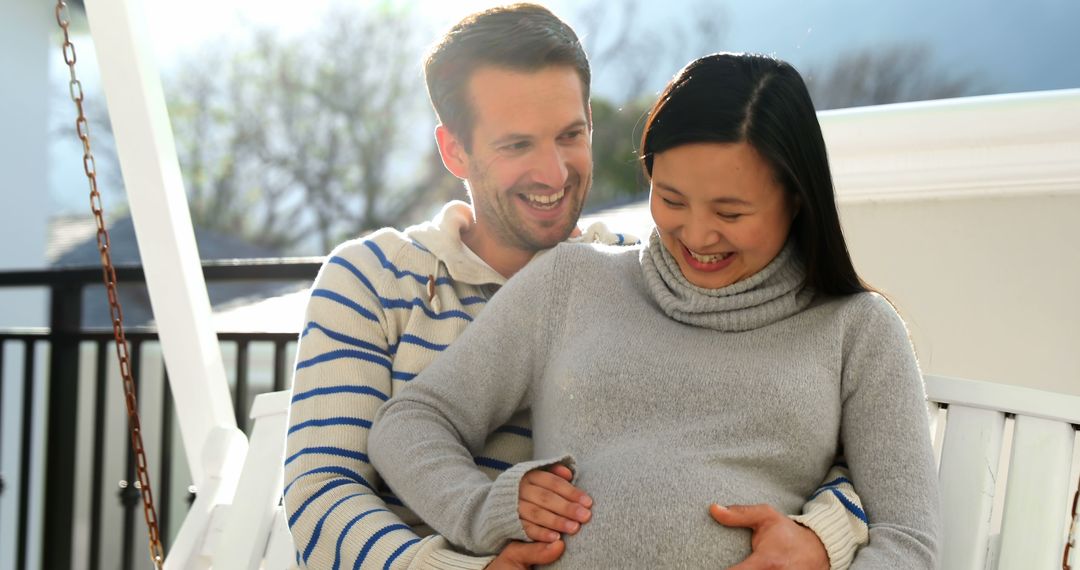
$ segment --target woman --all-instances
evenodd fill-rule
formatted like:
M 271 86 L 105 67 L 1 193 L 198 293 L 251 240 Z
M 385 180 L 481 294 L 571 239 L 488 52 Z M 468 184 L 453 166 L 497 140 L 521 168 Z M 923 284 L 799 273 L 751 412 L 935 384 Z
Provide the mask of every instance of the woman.
M 922 383 L 905 327 L 888 302 L 865 287 L 853 269 L 839 224 L 824 142 L 806 87 L 793 67 L 770 57 L 720 53 L 694 61 L 678 73 L 650 112 L 642 141 L 642 161 L 651 183 L 650 205 L 656 228 L 645 247 L 631 251 L 561 245 L 517 275 L 446 353 L 382 409 L 371 436 L 371 459 L 396 493 L 438 531 L 469 550 L 492 551 L 509 539 L 525 539 L 533 521 L 518 514 L 519 491 L 524 474 L 562 462 L 576 465 L 575 485 L 590 494 L 591 520 L 568 540 L 558 568 L 641 567 L 726 567 L 750 554 L 749 532 L 713 525 L 704 507 L 711 503 L 767 503 L 786 513 L 797 512 L 842 448 L 859 489 L 870 526 L 870 544 L 859 552 L 852 568 L 932 568 L 937 554 L 938 500 Z M 473 465 L 471 453 L 516 410 L 532 409 L 536 461 L 514 466 L 493 482 Z

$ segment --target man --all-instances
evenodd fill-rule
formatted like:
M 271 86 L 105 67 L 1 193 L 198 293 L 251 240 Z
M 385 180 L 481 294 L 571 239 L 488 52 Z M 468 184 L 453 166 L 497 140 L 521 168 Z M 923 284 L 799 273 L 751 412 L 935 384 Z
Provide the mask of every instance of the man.
M 435 134 L 445 166 L 466 183 L 472 204 L 449 203 L 434 221 L 399 232 L 388 228 L 339 246 L 327 259 L 313 287 L 297 356 L 287 449 L 284 500 L 300 563 L 309 568 L 521 568 L 555 561 L 564 547 L 557 533 L 547 542 L 509 544 L 497 557 L 474 557 L 458 551 L 428 529 L 385 488 L 366 456 L 368 431 L 377 408 L 455 340 L 505 281 L 540 253 L 573 235 L 592 179 L 589 63 L 572 29 L 544 8 L 521 3 L 472 15 L 455 26 L 433 50 L 424 66 L 429 93 L 440 122 Z M 798 567 L 844 568 L 867 532 L 847 478 L 830 476 L 798 524 L 764 506 L 712 510 L 713 517 L 723 524 L 752 528 L 755 553 L 739 567 L 754 568 L 776 563 Z M 492 476 L 532 456 L 528 416 L 518 415 L 495 431 L 474 461 Z M 627 238 L 595 225 L 573 239 L 619 243 Z M 571 479 L 567 469 L 529 477 L 541 489 L 554 478 Z M 515 355 L 492 355 L 492 366 Z M 581 526 L 560 529 L 572 535 Z M 588 508 L 579 521 L 587 524 Z

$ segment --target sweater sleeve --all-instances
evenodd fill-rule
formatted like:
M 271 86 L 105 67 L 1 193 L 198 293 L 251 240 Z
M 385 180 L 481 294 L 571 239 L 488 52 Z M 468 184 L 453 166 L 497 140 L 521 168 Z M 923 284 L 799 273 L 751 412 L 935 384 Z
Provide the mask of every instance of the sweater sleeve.
M 387 506 L 388 499 L 380 494 L 380 477 L 367 458 L 369 430 L 377 408 L 391 396 L 391 364 L 386 319 L 378 297 L 395 296 L 385 271 L 360 242 L 352 242 L 333 252 L 320 271 L 313 286 L 298 347 L 290 411 L 285 468 L 284 503 L 299 563 L 308 568 L 476 569 L 484 568 L 492 558 L 467 556 L 451 550 L 444 538 L 433 535 L 422 539 Z
M 842 407 L 841 439 L 854 481 L 858 483 L 869 528 L 869 543 L 856 554 L 852 569 L 936 568 L 940 533 L 940 501 L 931 444 L 924 385 L 905 326 L 889 303 L 877 294 L 866 294 L 858 299 L 862 315 L 849 329 L 846 337 L 841 389 Z
M 793 520 L 807 527 L 816 534 L 824 546 L 830 561 L 830 570 L 845 570 L 850 567 L 857 549 L 866 544 L 868 540 L 868 527 L 860 497 L 856 494 L 847 468 L 840 463 L 830 469 L 824 482 L 811 496 L 800 515 L 790 516 Z
M 370 451 L 372 460 L 397 495 L 424 520 L 453 543 L 474 552 L 495 552 L 511 539 L 526 540 L 517 512 L 518 486 L 521 478 L 528 470 L 571 459 L 559 457 L 518 464 L 492 480 L 478 469 L 472 457 L 491 432 L 506 421 L 515 411 L 530 407 L 533 380 L 541 376 L 551 337 L 551 323 L 558 320 L 550 301 L 556 289 L 548 280 L 559 253 L 557 249 L 529 264 L 525 269 L 509 281 L 451 347 L 379 410 L 371 436 Z

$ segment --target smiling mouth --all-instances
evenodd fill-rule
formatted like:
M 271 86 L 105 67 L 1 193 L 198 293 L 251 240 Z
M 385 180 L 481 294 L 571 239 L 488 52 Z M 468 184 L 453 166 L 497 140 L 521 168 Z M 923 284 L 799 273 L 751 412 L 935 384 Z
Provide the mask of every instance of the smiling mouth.
M 540 194 L 526 193 L 521 195 L 524 200 L 532 207 L 542 210 L 550 210 L 556 208 L 567 193 L 565 188 L 553 194 Z
M 715 264 L 727 259 L 735 253 L 731 252 L 712 254 L 700 254 L 684 247 L 693 259 L 703 264 Z

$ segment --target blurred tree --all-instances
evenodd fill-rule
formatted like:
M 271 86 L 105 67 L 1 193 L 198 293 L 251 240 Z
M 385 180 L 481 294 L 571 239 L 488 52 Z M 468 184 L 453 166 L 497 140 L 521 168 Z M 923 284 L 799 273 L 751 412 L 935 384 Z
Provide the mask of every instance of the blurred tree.
M 987 87 L 979 77 L 973 74 L 948 72 L 935 65 L 933 53 L 929 46 L 905 44 L 881 47 L 871 47 L 845 54 L 826 66 L 811 66 L 803 73 L 816 106 L 819 110 L 958 97 L 988 92 Z
M 693 58 L 723 49 L 729 17 L 723 5 L 703 0 L 687 8 L 686 13 L 695 14 L 693 18 L 672 19 L 659 26 L 644 17 L 644 4 L 639 0 L 597 0 L 583 5 L 575 17 L 576 28 L 590 58 L 593 75 L 592 105 L 594 128 L 593 142 L 594 184 L 586 208 L 593 210 L 642 197 L 649 190 L 636 155 L 646 113 L 653 103 L 655 86 L 662 86 L 680 68 Z M 607 96 L 598 93 L 597 86 L 602 87 Z
M 343 238 L 397 222 L 427 197 L 431 161 L 411 148 L 417 116 L 422 116 L 425 99 L 419 63 L 421 51 L 409 13 L 382 6 L 368 11 L 338 7 L 330 11 L 321 28 L 292 40 L 266 32 L 257 33 L 250 45 L 236 50 L 219 44 L 192 58 L 166 81 L 178 153 L 186 181 L 194 224 L 245 237 L 253 242 L 292 251 L 328 251 Z

